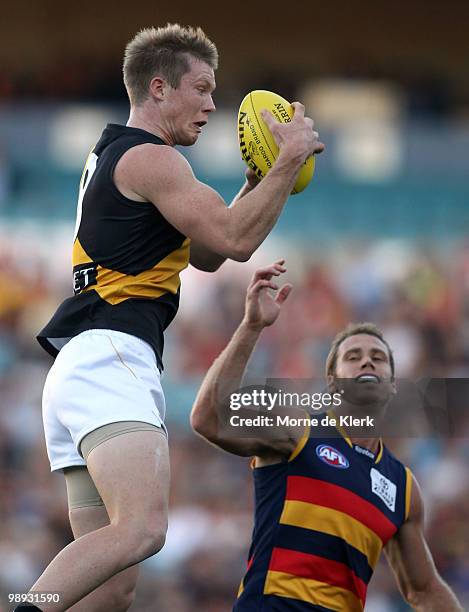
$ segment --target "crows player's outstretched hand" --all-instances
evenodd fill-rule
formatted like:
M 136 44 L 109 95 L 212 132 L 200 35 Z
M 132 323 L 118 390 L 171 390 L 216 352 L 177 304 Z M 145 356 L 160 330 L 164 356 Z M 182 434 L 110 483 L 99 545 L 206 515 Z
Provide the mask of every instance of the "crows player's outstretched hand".
M 267 267 L 258 269 L 253 276 L 247 291 L 244 321 L 250 326 L 259 330 L 265 327 L 272 325 L 279 315 L 282 305 L 288 297 L 292 289 L 292 284 L 284 284 L 281 288 L 271 279 L 286 272 L 286 268 L 284 266 L 285 260 L 281 259 Z

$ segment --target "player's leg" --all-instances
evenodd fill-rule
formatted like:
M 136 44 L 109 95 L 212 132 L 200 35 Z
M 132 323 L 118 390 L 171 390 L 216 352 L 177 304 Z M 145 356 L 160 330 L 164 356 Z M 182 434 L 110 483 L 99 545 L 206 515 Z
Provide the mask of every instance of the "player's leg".
M 70 523 L 75 540 L 86 534 L 106 526 L 110 523 L 107 511 L 86 467 L 77 467 L 64 470 L 67 487 Z M 70 612 L 99 612 L 103 610 L 111 609 L 116 612 L 124 612 L 129 609 L 135 597 L 136 586 L 138 577 L 138 564 L 114 576 L 70 608 Z
M 157 428 L 153 431 L 139 431 L 123 434 L 107 440 L 92 450 L 88 457 L 88 469 L 106 507 L 110 520 L 110 524 L 84 535 L 70 544 L 58 554 L 31 589 L 33 591 L 61 592 L 60 604 L 49 604 L 44 607 L 45 611 L 65 611 L 114 575 L 156 553 L 163 547 L 166 533 L 169 485 L 169 464 L 167 440 L 163 431 Z

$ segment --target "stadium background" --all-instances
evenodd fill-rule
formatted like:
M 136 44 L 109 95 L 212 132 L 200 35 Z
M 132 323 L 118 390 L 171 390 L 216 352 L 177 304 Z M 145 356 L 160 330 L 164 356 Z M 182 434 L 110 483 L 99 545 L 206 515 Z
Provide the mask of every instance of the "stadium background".
M 184 150 L 198 174 L 230 200 L 241 184 L 243 168 L 236 147 L 236 108 L 246 91 L 261 87 L 304 101 L 328 149 L 317 161 L 317 175 L 307 192 L 291 199 L 276 229 L 248 264 L 228 264 L 214 276 L 191 270 L 183 273 L 182 309 L 167 335 L 165 386 L 171 442 L 172 480 L 170 527 L 165 551 L 144 563 L 134 612 L 153 610 L 223 612 L 229 610 L 244 568 L 252 523 L 252 487 L 247 461 L 223 454 L 198 440 L 189 430 L 187 413 L 201 378 L 241 317 L 245 286 L 254 267 L 284 255 L 295 290 L 278 324 L 263 335 L 250 369 L 256 376 L 319 377 L 331 337 L 349 320 L 368 319 L 381 325 L 395 351 L 399 377 L 466 377 L 469 358 L 469 259 L 468 222 L 469 82 L 467 78 L 469 5 L 461 2 L 343 2 L 223 6 L 214 2 L 184 4 L 83 2 L 78 7 L 48 0 L 36 3 L 16 2 L 2 7 L 0 55 L 0 611 L 7 610 L 6 593 L 25 591 L 69 537 L 63 477 L 49 474 L 40 420 L 40 394 L 50 361 L 33 337 L 71 287 L 69 263 L 78 181 L 85 155 L 107 121 L 126 122 L 126 98 L 119 74 L 124 43 L 141 27 L 173 21 L 201 25 L 217 44 L 221 55 L 215 113 L 195 148 Z M 416 438 L 390 441 L 401 459 L 409 463 L 420 480 L 427 506 L 426 533 L 438 567 L 469 609 L 469 543 L 468 418 L 457 439 Z M 391 612 L 409 609 L 399 599 L 390 570 L 382 563 L 372 581 L 367 611 Z

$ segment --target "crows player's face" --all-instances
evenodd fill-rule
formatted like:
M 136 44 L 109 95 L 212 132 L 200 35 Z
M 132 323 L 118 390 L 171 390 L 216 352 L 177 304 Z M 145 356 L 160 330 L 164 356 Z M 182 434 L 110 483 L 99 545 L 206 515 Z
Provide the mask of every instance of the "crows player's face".
M 168 87 L 166 91 L 165 108 L 165 115 L 166 129 L 170 136 L 172 142 L 169 144 L 177 144 L 186 146 L 194 144 L 208 120 L 209 114 L 215 110 L 212 95 L 215 89 L 215 79 L 213 69 L 206 63 L 190 56 L 189 60 L 190 70 L 181 77 L 180 85 L 176 88 Z
M 385 344 L 377 337 L 367 334 L 357 334 L 347 338 L 340 344 L 337 355 L 334 385 L 337 389 L 344 389 L 343 397 L 352 403 L 359 404 L 386 403 L 395 391 L 395 385 L 393 380 L 389 352 Z

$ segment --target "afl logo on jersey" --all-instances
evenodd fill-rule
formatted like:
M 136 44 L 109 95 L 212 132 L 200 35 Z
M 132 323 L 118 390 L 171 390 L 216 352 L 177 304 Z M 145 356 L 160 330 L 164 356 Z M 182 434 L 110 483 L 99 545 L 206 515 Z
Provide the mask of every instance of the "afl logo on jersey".
M 342 469 L 345 469 L 349 467 L 349 462 L 345 456 L 333 447 L 329 445 L 324 444 L 316 447 L 316 453 L 319 459 L 320 459 L 325 463 L 330 466 Z

